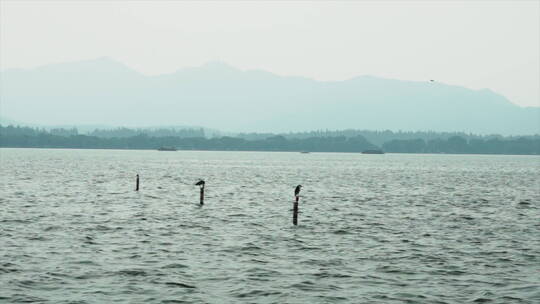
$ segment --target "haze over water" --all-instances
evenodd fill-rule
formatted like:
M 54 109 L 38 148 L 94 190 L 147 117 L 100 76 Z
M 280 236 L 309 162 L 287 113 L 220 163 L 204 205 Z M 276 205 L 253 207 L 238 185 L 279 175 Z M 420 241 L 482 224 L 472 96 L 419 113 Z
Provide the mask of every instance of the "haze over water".
M 535 156 L 439 155 L 412 155 L 400 154 L 368 155 L 339 153 L 187 152 L 76 150 L 0 149 L 0 302 L 87 303 L 506 303 L 538 303 L 540 299 L 540 225 L 538 219 L 540 204 L 539 158 Z M 299 227 L 291 224 L 293 189 L 298 184 L 304 185 L 300 202 Z M 198 188 L 192 185 L 199 177 L 207 180 L 205 206 L 198 206 Z M 141 191 L 134 191 L 136 173 L 141 175 Z

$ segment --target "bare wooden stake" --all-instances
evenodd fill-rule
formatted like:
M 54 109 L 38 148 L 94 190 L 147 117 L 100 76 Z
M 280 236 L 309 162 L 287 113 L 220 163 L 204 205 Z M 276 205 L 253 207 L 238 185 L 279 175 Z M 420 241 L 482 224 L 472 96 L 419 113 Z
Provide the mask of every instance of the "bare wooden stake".
M 295 201 L 293 207 L 293 225 L 297 225 L 298 223 L 298 211 L 299 196 L 302 186 L 303 185 L 298 185 L 295 189 L 294 193 L 295 197 Z
M 136 178 L 136 187 L 135 191 L 139 191 L 139 176 L 137 173 Z

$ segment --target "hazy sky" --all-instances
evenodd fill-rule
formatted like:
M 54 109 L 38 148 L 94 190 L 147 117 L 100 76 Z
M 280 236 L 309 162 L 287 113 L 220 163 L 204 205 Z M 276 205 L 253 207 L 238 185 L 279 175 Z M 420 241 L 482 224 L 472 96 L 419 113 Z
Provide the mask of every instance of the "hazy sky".
M 476 89 L 489 88 L 509 98 L 512 102 L 524 106 L 540 106 L 540 1 L 470 1 L 464 2 L 424 1 L 292 2 L 244 2 L 102 1 L 18 1 L 0 0 L 0 68 L 33 67 L 46 64 L 89 59 L 106 56 L 116 59 L 144 74 L 157 74 L 171 72 L 186 66 L 197 66 L 209 61 L 219 60 L 242 69 L 262 69 L 282 75 L 297 75 L 323 80 L 340 80 L 364 74 L 407 80 L 434 80 Z

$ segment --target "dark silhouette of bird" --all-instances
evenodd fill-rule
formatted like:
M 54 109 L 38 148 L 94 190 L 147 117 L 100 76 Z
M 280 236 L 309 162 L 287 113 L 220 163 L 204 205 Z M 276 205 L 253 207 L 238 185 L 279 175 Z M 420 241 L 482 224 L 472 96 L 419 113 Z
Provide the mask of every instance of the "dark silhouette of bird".
M 301 192 L 302 185 L 297 185 L 299 186 L 296 186 L 295 190 L 294 194 L 295 192 L 295 196 L 299 196 L 300 190 Z
M 205 181 L 201 179 L 202 180 L 200 180 L 196 183 L 194 184 L 197 186 L 204 187 L 205 185 Z

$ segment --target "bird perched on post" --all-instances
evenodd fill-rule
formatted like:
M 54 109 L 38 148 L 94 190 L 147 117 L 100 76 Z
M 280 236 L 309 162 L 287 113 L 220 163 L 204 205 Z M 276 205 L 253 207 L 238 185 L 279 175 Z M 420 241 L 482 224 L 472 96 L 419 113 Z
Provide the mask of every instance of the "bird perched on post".
M 302 185 L 297 185 L 299 186 L 296 186 L 295 190 L 294 194 L 295 192 L 295 197 L 299 196 L 300 191 L 302 187 Z
M 196 183 L 195 184 L 196 186 L 200 186 L 202 189 L 205 185 L 205 181 L 201 179 L 202 180 L 200 180 Z

